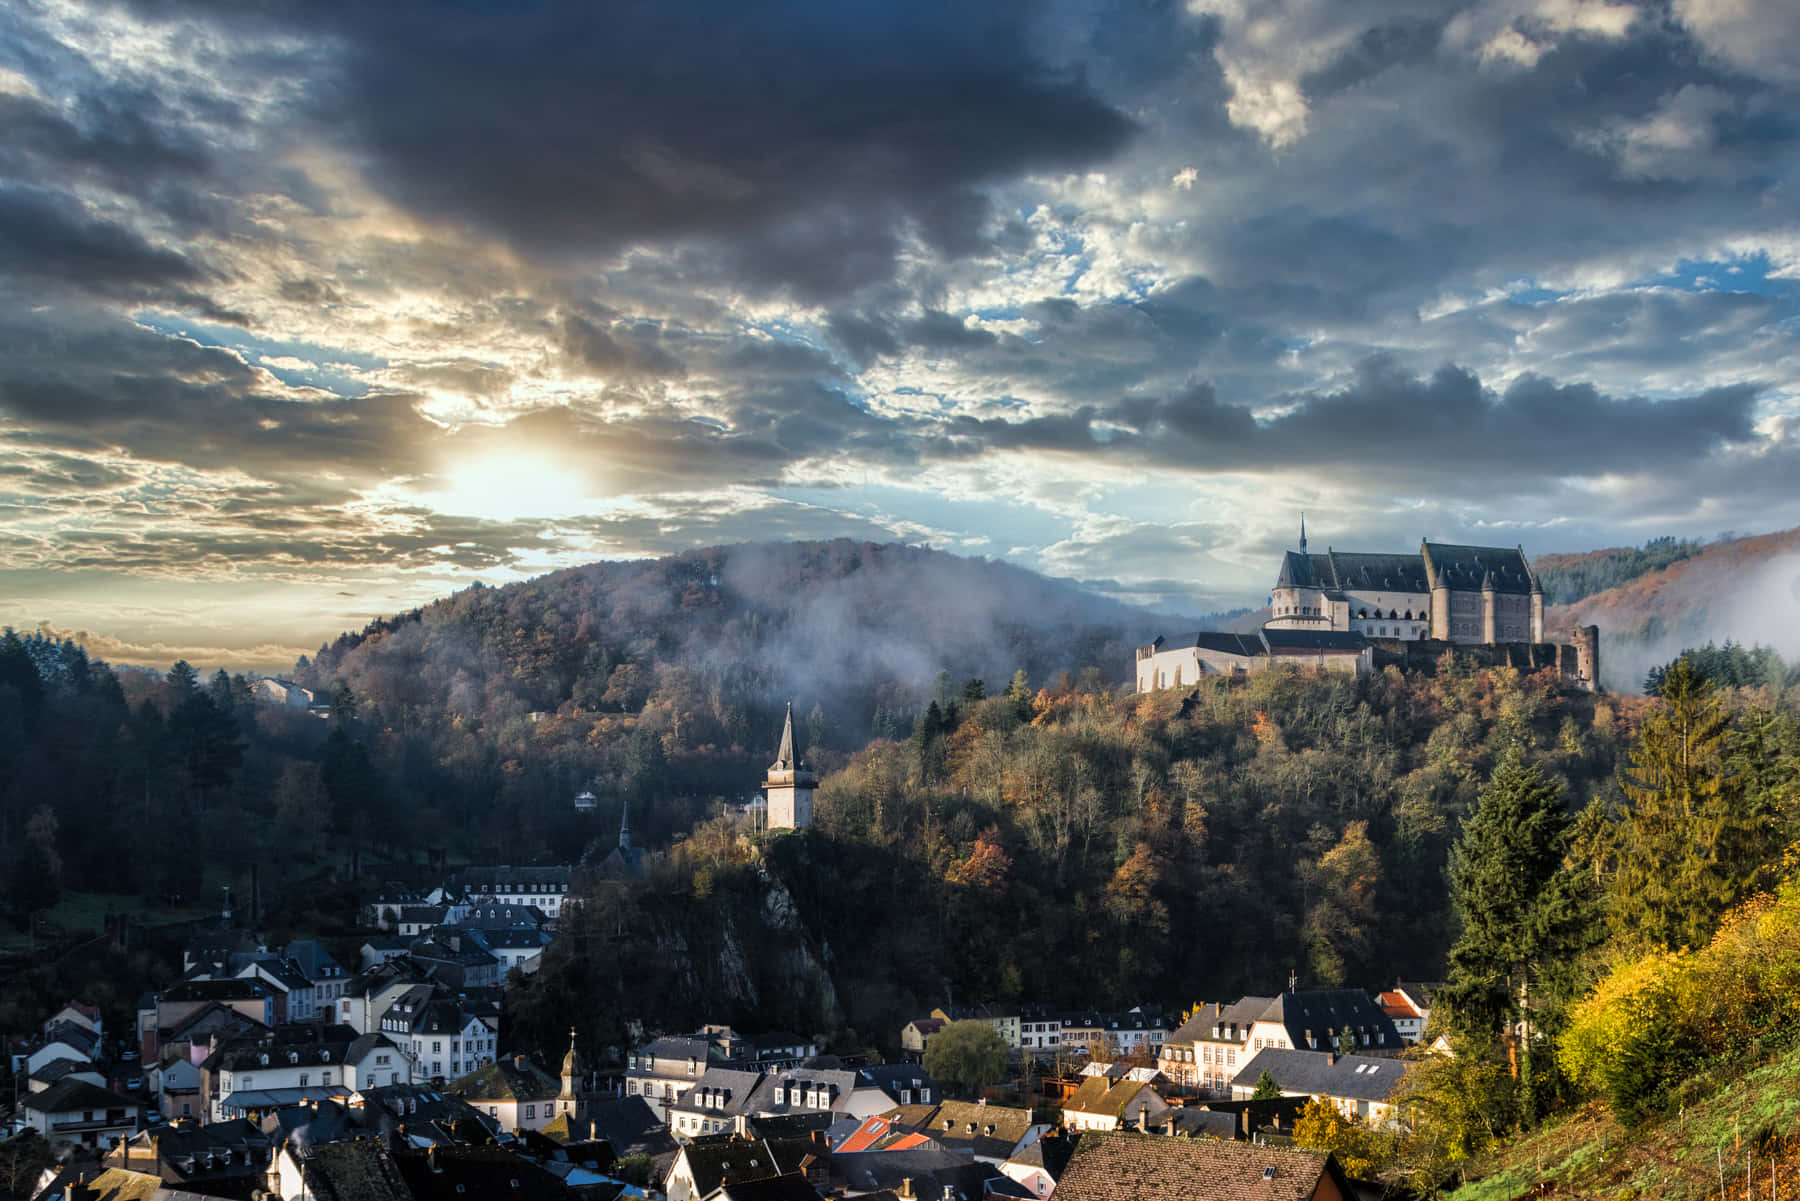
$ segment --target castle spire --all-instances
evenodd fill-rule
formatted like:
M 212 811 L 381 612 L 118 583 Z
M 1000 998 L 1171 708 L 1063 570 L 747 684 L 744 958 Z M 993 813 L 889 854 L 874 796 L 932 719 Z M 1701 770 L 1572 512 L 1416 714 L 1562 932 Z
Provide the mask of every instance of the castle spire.
M 1304 517 L 1304 511 L 1301 511 L 1300 518 L 1300 526 L 1299 549 L 1302 554 L 1306 553 L 1307 549 L 1307 541 L 1305 532 Z
M 631 846 L 629 824 L 629 799 L 627 796 L 622 803 L 621 820 L 618 845 L 621 852 L 629 852 Z

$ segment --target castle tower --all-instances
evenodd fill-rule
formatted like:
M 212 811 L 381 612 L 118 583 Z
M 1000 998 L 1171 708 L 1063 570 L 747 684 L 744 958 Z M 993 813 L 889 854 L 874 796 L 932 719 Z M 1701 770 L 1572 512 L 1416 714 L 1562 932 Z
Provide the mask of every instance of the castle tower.
M 1421 540 L 1421 557 L 1425 566 L 1430 586 L 1431 605 L 1430 610 L 1429 637 L 1436 640 L 1451 641 L 1451 597 L 1447 580 L 1432 561 L 1427 540 Z
M 1497 630 L 1497 597 L 1494 579 L 1491 570 L 1484 575 L 1481 591 L 1482 603 L 1482 641 L 1489 646 L 1498 643 Z
M 791 700 L 787 706 L 784 727 L 776 759 L 769 767 L 762 785 L 767 797 L 767 825 L 770 830 L 810 828 L 813 816 L 813 791 L 817 778 L 797 759 L 794 748 Z
M 1530 616 L 1530 638 L 1533 643 L 1543 643 L 1545 639 L 1544 612 L 1545 600 L 1541 582 L 1533 571 L 1531 578 L 1531 585 L 1529 598 Z
M 1599 630 L 1597 624 L 1578 627 L 1574 630 L 1572 640 L 1575 649 L 1577 672 L 1586 690 L 1593 692 L 1599 691 Z

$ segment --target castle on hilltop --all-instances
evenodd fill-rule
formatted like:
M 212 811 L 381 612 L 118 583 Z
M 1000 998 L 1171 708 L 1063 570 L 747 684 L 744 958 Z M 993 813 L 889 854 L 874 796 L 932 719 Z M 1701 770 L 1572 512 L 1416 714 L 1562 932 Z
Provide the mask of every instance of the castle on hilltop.
M 1308 554 L 1303 521 L 1298 551 L 1286 552 L 1271 598 L 1270 628 L 1354 631 L 1371 638 L 1442 641 L 1462 645 L 1544 641 L 1544 594 L 1520 546 L 1512 549 L 1421 542 L 1417 554 L 1338 552 L 1330 548 L 1323 554 Z
M 1137 649 L 1136 678 L 1140 693 L 1195 682 L 1203 675 L 1250 672 L 1280 663 L 1365 674 L 1385 665 L 1430 666 L 1447 648 L 1467 653 L 1479 662 L 1537 670 L 1554 665 L 1566 679 L 1591 690 L 1598 686 L 1598 628 L 1577 628 L 1569 645 L 1546 642 L 1543 589 L 1521 547 L 1505 548 L 1422 542 L 1417 553 L 1308 552 L 1303 518 L 1298 550 L 1285 553 L 1271 596 L 1269 621 L 1254 635 L 1203 632 L 1159 638 Z

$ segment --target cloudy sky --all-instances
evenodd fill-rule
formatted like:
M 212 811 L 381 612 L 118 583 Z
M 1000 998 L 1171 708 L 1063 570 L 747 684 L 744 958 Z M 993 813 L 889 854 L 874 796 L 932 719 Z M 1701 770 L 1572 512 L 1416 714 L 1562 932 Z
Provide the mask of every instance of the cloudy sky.
M 1139 602 L 1187 613 L 1261 602 L 1302 508 L 1316 542 L 1362 549 L 1414 546 L 1421 536 L 1559 550 L 1800 525 L 1800 7 L 1789 0 L 1156 0 L 510 3 L 10 0 L 0 18 L 0 622 L 78 632 L 111 659 L 278 666 L 341 629 L 469 583 L 498 583 L 573 563 L 744 540 L 849 535 L 1000 557 Z

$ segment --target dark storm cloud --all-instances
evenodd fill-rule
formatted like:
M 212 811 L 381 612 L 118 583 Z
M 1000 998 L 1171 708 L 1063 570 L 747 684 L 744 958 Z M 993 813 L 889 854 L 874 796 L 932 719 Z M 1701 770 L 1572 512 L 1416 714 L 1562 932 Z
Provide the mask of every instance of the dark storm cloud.
M 658 330 L 622 323 L 616 332 L 583 317 L 571 316 L 562 321 L 561 348 L 583 373 L 611 377 L 674 377 L 683 374 L 682 362 L 658 343 Z
M 385 393 L 345 399 L 324 393 L 292 394 L 233 354 L 149 330 L 100 311 L 61 309 L 39 313 L 0 315 L 0 339 L 11 351 L 0 360 L 0 412 L 39 430 L 80 439 L 91 446 L 115 446 L 141 458 L 205 469 L 241 468 L 278 477 L 327 473 L 364 480 L 417 469 L 436 429 L 416 414 L 412 397 Z
M 35 172 L 54 171 L 64 179 L 85 178 L 119 191 L 144 194 L 166 180 L 199 176 L 211 166 L 212 156 L 204 143 L 179 125 L 176 118 L 152 91 L 116 89 L 77 98 L 74 115 L 68 116 L 33 97 L 0 93 L 0 174 L 24 178 Z
M 1259 421 L 1247 407 L 1224 402 L 1209 383 L 1159 398 L 1128 398 L 1102 411 L 1089 405 L 1069 414 L 1021 420 L 958 418 L 947 423 L 953 457 L 1004 448 L 1124 457 L 1204 474 L 1314 467 L 1355 478 L 1377 465 L 1392 482 L 1446 482 L 1505 475 L 1517 480 L 1668 470 L 1703 460 L 1725 446 L 1757 440 L 1752 418 L 1759 389 L 1749 386 L 1725 387 L 1667 401 L 1611 397 L 1586 384 L 1563 385 L 1528 375 L 1501 393 L 1490 391 L 1470 371 L 1447 366 L 1426 379 L 1407 374 L 1384 358 L 1364 361 L 1351 385 L 1336 392 L 1295 395 L 1280 413 Z
M 80 202 L 68 194 L 35 187 L 0 184 L 0 276 L 30 280 L 39 287 L 73 287 L 96 294 L 132 296 L 173 286 L 178 291 L 203 279 L 204 272 L 182 253 L 152 245 L 131 229 L 87 214 Z
M 973 248 L 988 208 L 973 187 L 1036 169 L 1068 169 L 1101 159 L 1124 145 L 1132 126 L 1070 69 L 1043 61 L 1033 48 L 1033 6 L 1016 2 L 973 6 L 940 0 L 847 5 L 816 0 L 600 5 L 560 0 L 447 8 L 418 1 L 371 5 L 346 1 L 298 9 L 305 32 L 334 34 L 345 55 L 333 85 L 319 88 L 318 108 L 371 152 L 374 179 L 399 201 L 423 213 L 475 224 L 543 255 L 662 239 L 723 238 L 746 279 L 787 282 L 812 295 L 849 288 L 888 274 L 903 231 L 954 254 Z M 242 6 L 216 9 L 224 21 L 246 20 Z M 288 20 L 286 7 L 269 6 L 269 20 Z

